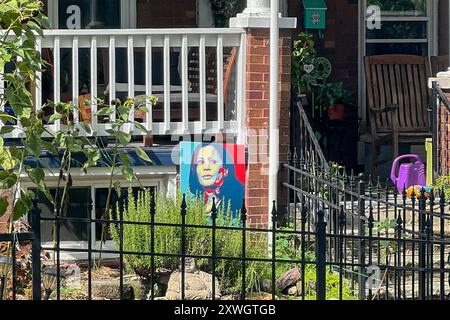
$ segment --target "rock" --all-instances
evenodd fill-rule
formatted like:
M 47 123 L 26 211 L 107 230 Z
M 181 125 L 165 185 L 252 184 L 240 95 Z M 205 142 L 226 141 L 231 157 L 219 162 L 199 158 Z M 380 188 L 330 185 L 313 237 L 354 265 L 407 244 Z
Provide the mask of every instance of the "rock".
M 222 296 L 221 299 L 222 300 L 239 300 L 239 296 L 231 295 L 224 295 L 226 296 Z
M 302 282 L 300 281 L 298 281 L 296 285 L 297 291 L 297 295 L 300 296 L 302 295 Z M 306 285 L 305 286 L 306 288 Z
M 296 296 L 298 293 L 297 287 L 295 285 L 291 287 L 290 287 L 287 292 L 288 294 L 288 295 L 292 296 Z
M 284 292 L 289 288 L 293 286 L 299 281 L 301 277 L 301 273 L 299 269 L 297 268 L 293 268 L 285 273 L 280 277 L 277 280 L 276 285 L 278 289 L 282 292 Z
M 201 271 L 190 273 L 185 273 L 185 300 L 208 300 L 212 299 L 212 275 Z M 181 272 L 176 271 L 171 274 L 166 294 L 166 300 L 181 300 Z M 216 277 L 215 284 L 215 297 L 218 301 L 221 297 L 220 291 L 221 292 L 219 283 Z
M 137 276 L 132 276 L 134 277 L 126 278 L 124 279 L 124 283 L 128 284 L 132 287 L 134 296 L 134 299 L 139 300 L 146 300 L 147 296 L 147 294 L 150 290 L 150 280 L 143 279 Z
M 250 293 L 246 296 L 246 300 L 272 300 L 272 294 L 267 293 L 263 292 L 259 292 L 261 293 Z M 277 300 L 279 299 L 276 295 L 275 298 Z
M 103 298 L 112 300 L 116 300 L 120 299 L 120 284 L 118 280 L 97 280 L 92 282 L 92 296 L 99 298 Z M 134 299 L 134 295 L 133 288 L 129 283 L 124 282 L 123 287 L 123 296 L 124 300 L 130 300 Z

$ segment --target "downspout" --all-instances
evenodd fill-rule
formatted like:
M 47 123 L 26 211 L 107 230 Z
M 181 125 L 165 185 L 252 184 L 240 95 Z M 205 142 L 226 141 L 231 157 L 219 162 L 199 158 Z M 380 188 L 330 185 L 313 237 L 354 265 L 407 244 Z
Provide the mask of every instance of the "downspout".
M 270 217 L 273 201 L 277 201 L 278 189 L 277 191 L 278 183 L 279 157 L 279 117 L 278 94 L 279 62 L 279 0 L 271 0 L 271 11 L 270 34 L 270 89 L 269 132 L 269 201 L 268 212 Z

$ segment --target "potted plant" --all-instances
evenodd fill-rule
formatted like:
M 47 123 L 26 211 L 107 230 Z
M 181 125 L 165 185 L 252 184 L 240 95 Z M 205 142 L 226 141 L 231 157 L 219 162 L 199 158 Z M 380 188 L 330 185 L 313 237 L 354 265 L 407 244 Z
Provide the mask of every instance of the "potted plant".
M 311 87 L 315 85 L 314 77 L 307 77 L 313 71 L 314 67 L 313 63 L 316 56 L 315 43 L 314 39 L 312 34 L 301 32 L 298 36 L 293 45 L 292 58 L 292 81 L 293 85 L 297 90 L 298 95 L 304 95 L 310 93 Z
M 321 106 L 327 109 L 328 117 L 330 120 L 334 120 L 343 119 L 345 115 L 345 104 L 349 103 L 351 95 L 349 91 L 345 89 L 343 83 L 339 82 L 340 83 L 328 83 L 319 85 L 318 90 L 317 103 Z

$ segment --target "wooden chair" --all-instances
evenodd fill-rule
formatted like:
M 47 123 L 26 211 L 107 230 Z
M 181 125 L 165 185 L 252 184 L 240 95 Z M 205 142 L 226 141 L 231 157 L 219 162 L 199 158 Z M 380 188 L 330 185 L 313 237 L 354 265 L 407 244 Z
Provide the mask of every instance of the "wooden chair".
M 431 63 L 432 76 L 434 77 L 440 72 L 447 71 L 450 65 L 450 60 L 448 55 L 443 55 L 441 56 L 434 56 L 430 57 Z
M 397 158 L 399 151 L 399 143 L 423 144 L 426 137 L 430 137 L 430 122 L 429 118 L 430 94 L 427 84 L 430 73 L 430 65 L 428 57 L 405 55 L 381 55 L 364 57 L 367 93 L 368 118 L 370 127 L 369 132 L 360 134 L 360 140 L 371 144 L 371 158 L 370 169 L 372 173 L 376 165 L 384 161 L 377 162 L 380 146 L 390 142 L 393 146 L 393 158 Z

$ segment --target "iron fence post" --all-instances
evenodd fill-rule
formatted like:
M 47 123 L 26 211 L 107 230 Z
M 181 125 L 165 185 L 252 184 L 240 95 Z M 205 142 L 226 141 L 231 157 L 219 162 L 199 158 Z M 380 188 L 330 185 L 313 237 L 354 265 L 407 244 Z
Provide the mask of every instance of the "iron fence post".
M 426 275 L 425 271 L 426 265 L 426 215 L 426 205 L 425 190 L 421 189 L 421 194 L 419 198 L 419 230 L 420 234 L 419 257 L 419 300 L 426 300 Z
M 41 245 L 41 228 L 40 224 L 41 216 L 41 209 L 37 207 L 38 201 L 36 197 L 33 201 L 33 205 L 31 211 L 31 227 L 33 232 L 32 251 L 32 292 L 33 300 L 41 300 L 41 263 L 40 259 Z
M 359 277 L 358 275 L 359 283 L 359 300 L 365 300 L 366 296 L 365 288 L 366 280 L 365 255 L 365 218 L 366 220 L 365 211 L 365 199 L 362 197 L 365 195 L 365 191 L 366 187 L 364 182 L 360 181 L 358 185 L 358 199 L 359 221 L 358 236 L 359 240 L 359 244 L 358 261 L 360 266 L 359 269 Z
M 326 229 L 325 214 L 322 210 L 317 213 L 318 219 L 316 225 L 317 234 L 316 249 L 317 262 L 316 273 L 316 300 L 326 300 L 326 238 Z
M 435 180 L 438 176 L 439 171 L 438 166 L 437 146 L 438 140 L 438 136 L 437 131 L 440 124 L 438 123 L 437 96 L 436 88 L 439 84 L 435 81 L 433 81 L 432 84 L 432 115 L 431 119 L 432 133 L 432 159 L 433 173 L 433 177 Z

